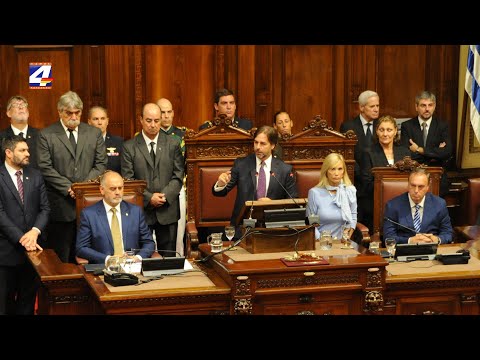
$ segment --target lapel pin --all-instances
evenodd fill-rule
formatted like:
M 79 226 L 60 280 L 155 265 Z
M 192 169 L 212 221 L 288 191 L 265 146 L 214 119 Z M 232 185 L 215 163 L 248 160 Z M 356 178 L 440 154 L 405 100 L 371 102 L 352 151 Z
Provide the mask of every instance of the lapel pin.
M 128 213 L 126 213 L 125 216 L 128 216 Z

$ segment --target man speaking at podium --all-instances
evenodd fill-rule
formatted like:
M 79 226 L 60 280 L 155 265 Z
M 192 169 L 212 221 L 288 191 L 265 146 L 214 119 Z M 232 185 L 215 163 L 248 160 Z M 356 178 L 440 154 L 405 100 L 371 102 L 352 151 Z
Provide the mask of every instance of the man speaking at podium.
M 262 126 L 255 131 L 254 138 L 254 153 L 242 158 L 235 159 L 232 169 L 219 175 L 217 182 L 213 185 L 212 190 L 213 195 L 221 197 L 225 196 L 237 185 L 237 194 L 230 224 L 235 225 L 240 212 L 246 201 L 253 200 L 273 200 L 294 198 L 298 197 L 298 194 L 294 177 L 292 171 L 292 166 L 285 163 L 281 160 L 272 156 L 272 151 L 276 146 L 278 139 L 278 134 L 277 130 L 270 126 Z M 238 239 L 241 235 L 240 227 L 237 225 L 234 239 Z

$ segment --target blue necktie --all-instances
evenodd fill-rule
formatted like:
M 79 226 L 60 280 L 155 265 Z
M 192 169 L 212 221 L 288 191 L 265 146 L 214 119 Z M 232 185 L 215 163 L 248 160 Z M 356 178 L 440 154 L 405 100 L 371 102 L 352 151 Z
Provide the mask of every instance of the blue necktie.
M 266 177 L 264 169 L 264 162 L 262 162 L 260 167 L 258 180 L 257 189 L 257 200 L 266 196 Z
M 421 223 L 420 214 L 419 210 L 421 205 L 417 204 L 415 206 L 415 212 L 413 221 L 414 223 L 414 228 L 417 233 L 420 233 Z

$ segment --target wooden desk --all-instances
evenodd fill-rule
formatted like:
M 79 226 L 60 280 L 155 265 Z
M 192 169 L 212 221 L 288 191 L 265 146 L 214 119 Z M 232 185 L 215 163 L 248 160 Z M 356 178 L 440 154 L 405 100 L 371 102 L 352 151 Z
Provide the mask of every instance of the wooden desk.
M 141 289 L 140 285 L 136 291 L 125 291 L 111 292 L 107 287 L 102 278 L 89 273 L 85 273 L 85 279 L 95 295 L 94 297 L 99 307 L 98 312 L 105 314 L 134 314 L 138 315 L 147 314 L 180 315 L 229 315 L 230 288 L 216 273 L 204 266 L 199 267 L 206 272 L 209 278 L 215 286 L 204 287 L 176 288 L 146 291 Z
M 38 301 L 38 314 L 43 315 L 123 314 L 228 314 L 230 302 L 230 288 L 219 276 L 209 269 L 202 267 L 216 287 L 174 289 L 128 293 L 117 292 L 111 293 L 99 277 L 85 272 L 83 266 L 74 264 L 62 263 L 54 251 L 50 249 L 27 253 L 30 260 L 41 280 Z
M 413 314 L 424 315 L 438 314 L 463 315 L 480 315 L 479 301 L 480 297 L 480 270 L 465 271 L 437 272 L 429 271 L 429 272 L 404 275 L 386 275 L 386 287 L 384 299 L 383 313 L 401 315 Z M 448 245 L 441 245 L 442 248 L 452 247 L 457 248 L 465 244 L 452 244 Z M 471 256 L 478 256 L 478 252 L 471 251 Z M 442 266 L 455 266 L 453 265 L 438 265 Z
M 374 313 L 380 309 L 383 302 L 383 297 L 386 261 L 377 255 L 369 254 L 337 256 L 328 257 L 329 265 L 324 265 L 288 267 L 279 259 L 275 259 L 240 261 L 233 260 L 234 255 L 224 253 L 216 255 L 208 260 L 209 265 L 227 282 L 232 289 L 231 298 L 231 314 L 287 314 L 359 314 Z M 210 255 L 210 246 L 206 244 L 200 244 L 199 249 L 204 256 Z M 266 254 L 252 254 L 261 258 Z

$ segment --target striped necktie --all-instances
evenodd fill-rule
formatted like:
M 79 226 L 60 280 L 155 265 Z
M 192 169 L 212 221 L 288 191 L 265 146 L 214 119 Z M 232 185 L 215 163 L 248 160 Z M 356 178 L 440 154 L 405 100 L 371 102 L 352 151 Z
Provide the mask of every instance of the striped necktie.
M 421 224 L 420 213 L 419 208 L 420 210 L 420 206 L 421 205 L 417 204 L 415 206 L 415 212 L 413 221 L 414 225 L 414 228 L 417 233 L 420 233 Z
M 14 174 L 17 176 L 17 184 L 19 195 L 23 204 L 24 201 L 24 191 L 22 177 L 22 172 L 23 171 L 19 170 Z

